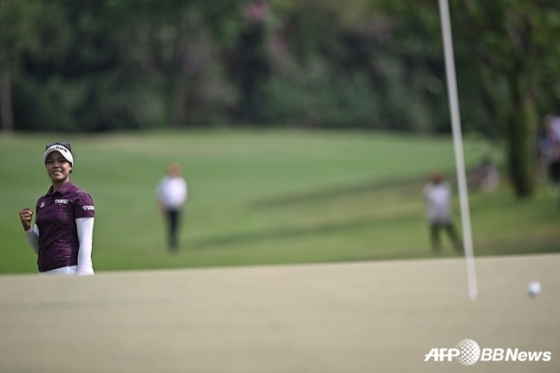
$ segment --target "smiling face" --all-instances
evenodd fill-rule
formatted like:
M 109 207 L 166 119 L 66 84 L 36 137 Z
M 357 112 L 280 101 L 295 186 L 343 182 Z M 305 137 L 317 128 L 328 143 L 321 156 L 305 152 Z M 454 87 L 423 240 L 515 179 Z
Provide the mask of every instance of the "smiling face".
M 66 180 L 69 176 L 72 166 L 60 153 L 55 151 L 49 154 L 46 160 L 46 167 L 47 173 L 53 182 L 62 182 Z

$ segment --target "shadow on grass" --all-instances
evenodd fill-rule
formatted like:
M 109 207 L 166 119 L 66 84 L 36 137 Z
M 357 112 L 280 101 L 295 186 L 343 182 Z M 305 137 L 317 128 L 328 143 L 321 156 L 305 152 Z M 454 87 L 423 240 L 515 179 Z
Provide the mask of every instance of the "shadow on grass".
M 505 237 L 481 242 L 475 239 L 475 256 L 481 256 L 506 255 L 536 254 L 539 253 L 556 253 L 560 252 L 560 242 L 557 235 L 543 235 L 543 236 L 520 238 L 513 238 Z
M 267 209 L 314 202 L 318 202 L 338 198 L 351 196 L 389 189 L 393 189 L 405 194 L 409 194 L 413 193 L 418 195 L 427 179 L 425 175 L 417 175 L 408 177 L 391 179 L 379 181 L 370 181 L 361 183 L 351 184 L 344 186 L 328 188 L 323 189 L 323 190 L 289 194 L 278 197 L 256 200 L 250 206 L 251 209 Z
M 203 249 L 211 247 L 231 245 L 234 244 L 240 244 L 265 240 L 270 240 L 289 239 L 316 234 L 322 234 L 338 232 L 364 228 L 372 225 L 377 218 L 367 218 L 363 219 L 359 219 L 337 223 L 331 223 L 323 224 L 311 227 L 303 227 L 281 228 L 269 230 L 252 232 L 241 232 L 233 234 L 225 235 L 204 239 L 191 243 L 192 249 Z
M 419 220 L 416 216 L 400 216 L 392 218 L 376 217 L 369 217 L 338 222 L 333 222 L 306 227 L 290 227 L 251 232 L 249 231 L 225 235 L 211 237 L 189 242 L 189 247 L 194 250 L 199 250 L 238 244 L 244 244 L 266 240 L 275 240 L 292 239 L 311 235 L 324 234 L 337 234 L 371 227 L 381 222 L 385 225 L 390 225 L 392 221 L 399 220 L 400 223 L 404 220 Z

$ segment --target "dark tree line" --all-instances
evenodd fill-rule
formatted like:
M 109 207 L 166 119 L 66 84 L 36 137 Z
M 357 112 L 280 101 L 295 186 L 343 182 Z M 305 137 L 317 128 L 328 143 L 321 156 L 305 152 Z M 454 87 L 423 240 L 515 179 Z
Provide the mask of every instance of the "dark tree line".
M 225 0 L 216 2 L 167 0 L 0 0 L 0 112 L 4 131 L 60 131 L 93 132 L 149 128 L 230 125 L 381 129 L 429 133 L 450 132 L 438 4 L 436 0 L 351 0 L 347 1 L 303 0 Z M 531 196 L 534 186 L 535 140 L 543 114 L 560 112 L 560 49 L 555 39 L 560 33 L 560 4 L 551 0 L 450 0 L 463 127 L 466 132 L 474 132 L 507 143 L 510 172 L 518 196 Z

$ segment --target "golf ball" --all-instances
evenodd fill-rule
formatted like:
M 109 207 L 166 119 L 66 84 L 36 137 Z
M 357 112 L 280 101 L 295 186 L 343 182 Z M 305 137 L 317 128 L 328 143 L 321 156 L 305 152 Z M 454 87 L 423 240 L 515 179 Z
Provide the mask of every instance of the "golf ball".
M 532 281 L 528 283 L 527 289 L 528 295 L 533 297 L 537 295 L 541 292 L 541 284 L 537 281 Z

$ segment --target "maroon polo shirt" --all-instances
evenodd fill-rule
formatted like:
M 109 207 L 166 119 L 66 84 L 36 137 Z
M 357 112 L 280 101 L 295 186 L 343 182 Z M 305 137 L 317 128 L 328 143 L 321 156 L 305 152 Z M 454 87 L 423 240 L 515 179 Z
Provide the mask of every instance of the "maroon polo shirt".
M 36 218 L 35 222 L 39 230 L 39 250 L 37 263 L 40 273 L 62 267 L 77 265 L 79 243 L 75 218 L 94 217 L 95 212 L 93 200 L 87 192 L 75 186 L 72 182 L 68 181 L 57 191 L 53 193 L 51 187 L 46 194 L 38 199 L 36 207 Z

